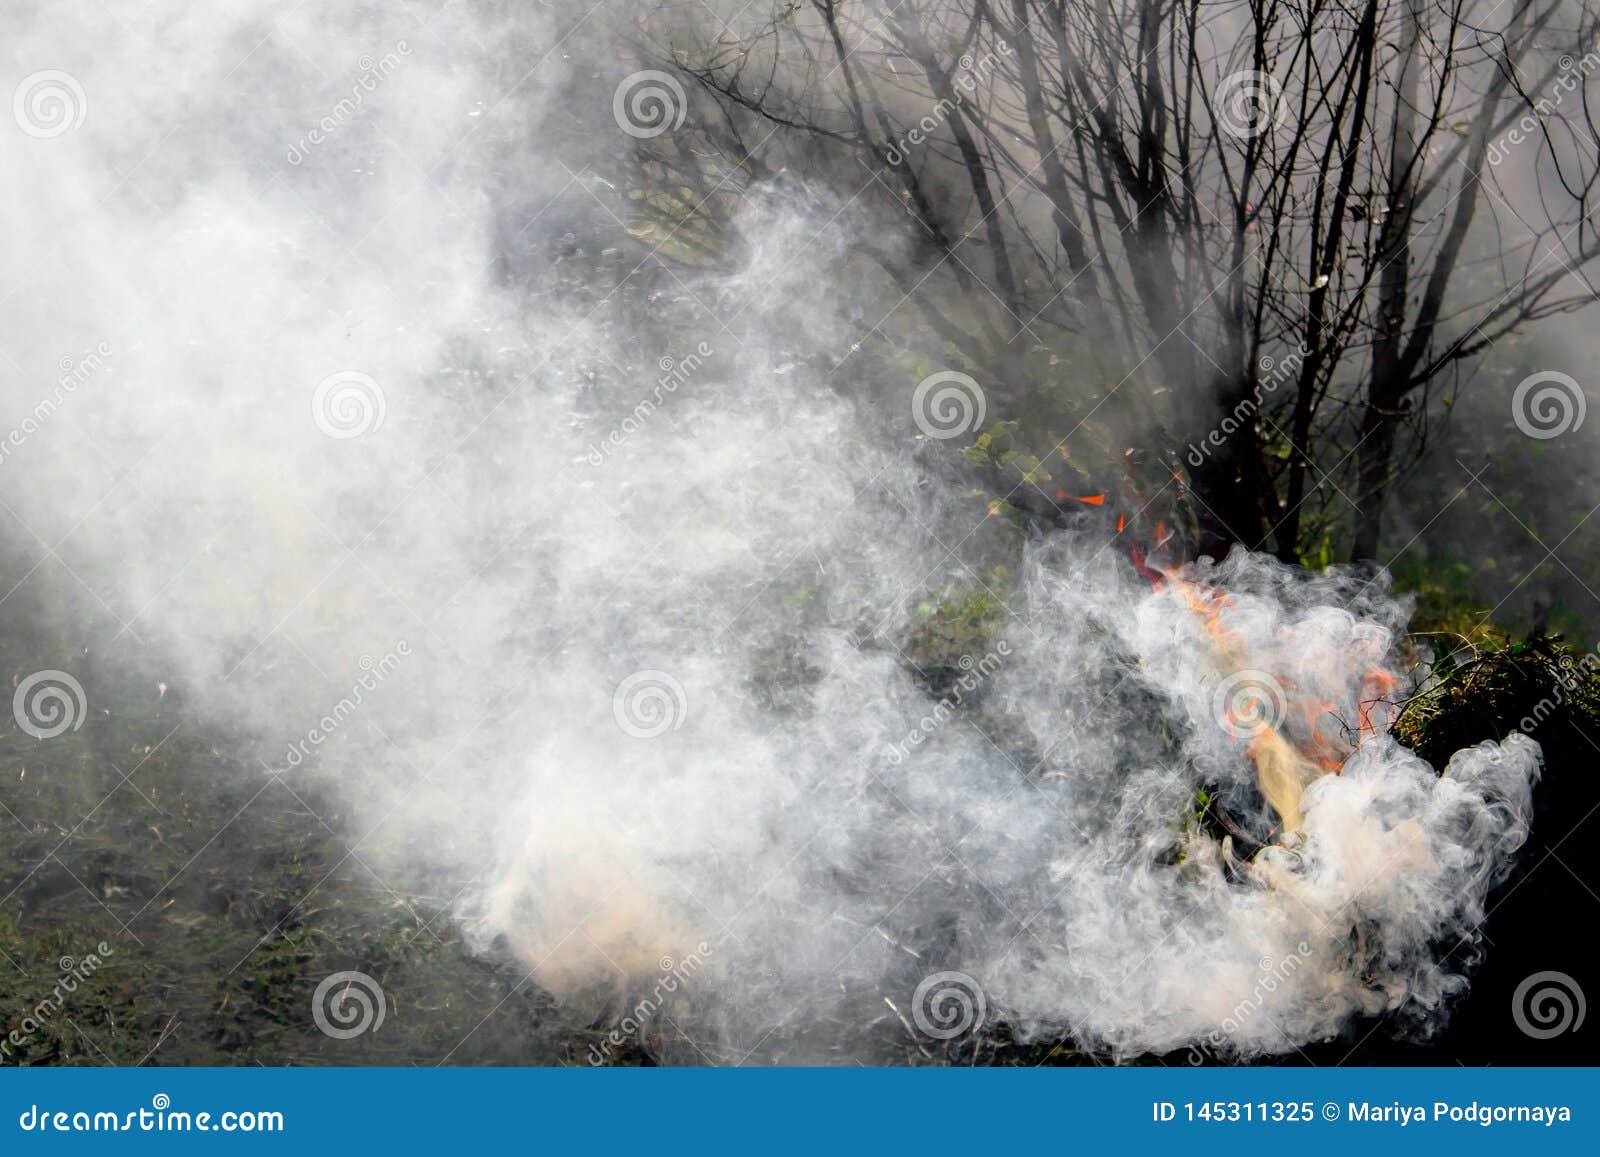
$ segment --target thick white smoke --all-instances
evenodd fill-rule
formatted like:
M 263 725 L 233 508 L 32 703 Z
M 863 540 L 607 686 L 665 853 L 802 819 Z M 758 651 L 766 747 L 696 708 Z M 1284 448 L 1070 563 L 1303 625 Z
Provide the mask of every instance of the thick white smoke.
M 83 121 L 59 135 L 0 132 L 5 247 L 2 500 L 16 574 L 90 616 L 83 633 L 129 668 L 170 673 L 205 723 L 234 733 L 260 769 L 343 790 L 381 857 L 451 879 L 463 922 L 485 942 L 503 936 L 553 992 L 653 974 L 659 957 L 712 952 L 676 1010 L 706 1056 L 839 1060 L 856 1050 L 860 1023 L 942 970 L 975 980 L 989 1019 L 1041 1037 L 1065 1033 L 1124 1054 L 1194 1047 L 1232 1056 L 1283 1053 L 1384 1008 L 1431 1012 L 1464 980 L 1438 963 L 1474 926 L 1525 829 L 1537 754 L 1527 741 L 1461 752 L 1443 779 L 1372 728 L 1342 772 L 1309 785 L 1296 831 L 1249 863 L 1196 820 L 1196 791 L 1220 792 L 1259 839 L 1276 821 L 1257 794 L 1253 712 L 1274 712 L 1298 751 L 1350 752 L 1375 701 L 1373 674 L 1398 668 L 1405 606 L 1354 575 L 1309 576 L 1251 556 L 1153 585 L 1098 523 L 1018 551 L 1000 522 L 916 469 L 909 383 L 850 347 L 887 305 L 832 272 L 862 223 L 841 205 L 808 205 L 774 191 L 745 205 L 729 273 L 691 278 L 646 265 L 612 189 L 584 168 L 582 148 L 625 150 L 627 135 L 573 148 L 565 86 L 600 74 L 602 97 L 625 72 L 561 17 L 488 5 L 430 19 L 317 5 L 130 13 L 9 4 L 9 85 L 44 69 L 71 75 Z M 1006 606 L 994 638 L 960 665 L 977 709 L 940 710 L 907 659 L 918 602 L 988 583 Z

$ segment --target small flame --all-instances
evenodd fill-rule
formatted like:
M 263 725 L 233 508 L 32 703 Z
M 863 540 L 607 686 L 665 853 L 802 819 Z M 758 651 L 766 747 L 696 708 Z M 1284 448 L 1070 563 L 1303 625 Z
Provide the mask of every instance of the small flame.
M 1385 670 L 1375 668 L 1368 671 L 1364 677 L 1358 715 L 1360 735 L 1364 737 L 1377 734 L 1380 729 L 1372 717 L 1375 710 L 1382 707 L 1384 716 L 1392 716 L 1381 720 L 1385 725 L 1392 720 L 1393 694 L 1400 686 L 1400 681 L 1396 676 Z
M 1391 718 L 1392 696 L 1402 683 L 1395 673 L 1375 666 L 1363 675 L 1357 707 L 1358 729 L 1353 742 L 1324 725 L 1329 718 L 1339 719 L 1341 704 L 1303 690 L 1287 679 L 1270 672 L 1289 700 L 1285 719 L 1235 718 L 1231 709 L 1223 722 L 1230 735 L 1250 737 L 1244 753 L 1255 767 L 1258 787 L 1280 822 L 1272 828 L 1272 836 L 1292 837 L 1302 824 L 1301 801 L 1308 784 L 1324 775 L 1338 775 L 1360 742 L 1382 731 Z M 1157 591 L 1172 590 L 1185 602 L 1214 642 L 1223 673 L 1256 669 L 1244 637 L 1226 623 L 1227 615 L 1237 605 L 1229 595 L 1189 576 L 1183 566 L 1157 566 L 1138 545 L 1130 543 L 1129 554 L 1136 571 Z M 1156 522 L 1153 551 L 1160 551 L 1174 536 L 1164 521 Z M 1118 516 L 1118 531 L 1126 527 L 1126 516 Z
M 1137 572 L 1150 583 L 1154 590 L 1159 591 L 1163 589 L 1166 584 L 1165 576 L 1158 570 L 1147 565 L 1145 556 L 1138 546 L 1130 543 L 1129 549 L 1130 557 Z
M 1276 730 L 1265 726 L 1248 747 L 1246 753 L 1256 766 L 1258 786 L 1268 803 L 1279 816 L 1284 830 L 1290 832 L 1298 831 L 1302 821 L 1300 803 L 1306 786 L 1321 773 Z

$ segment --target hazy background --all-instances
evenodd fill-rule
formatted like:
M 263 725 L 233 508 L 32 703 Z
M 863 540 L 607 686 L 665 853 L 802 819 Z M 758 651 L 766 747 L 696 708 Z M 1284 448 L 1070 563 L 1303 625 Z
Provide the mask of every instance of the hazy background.
M 129 745 L 96 740 L 88 758 L 119 770 L 189 738 L 206 750 L 178 778 L 228 799 L 227 823 L 255 809 L 308 810 L 375 881 L 379 900 L 451 935 L 602 1029 L 676 960 L 706 963 L 672 1000 L 675 1061 L 886 1059 L 873 1033 L 901 1031 L 920 983 L 948 970 L 976 979 L 986 1009 L 1023 1040 L 1077 1039 L 1119 1057 L 1208 1046 L 1222 1059 L 1282 1055 L 1394 1010 L 1414 1037 L 1463 982 L 1487 895 L 1525 834 L 1537 756 L 1523 740 L 1470 752 L 1446 780 L 1383 739 L 1306 799 L 1307 848 L 1242 868 L 1211 842 L 1171 859 L 1196 789 L 1220 785 L 1267 827 L 1244 746 L 1215 716 L 1219 683 L 1242 667 L 1270 670 L 1348 740 L 1375 671 L 1401 670 L 1410 600 L 1362 572 L 1309 575 L 1241 552 L 1205 577 L 1234 598 L 1223 648 L 1184 599 L 1139 577 L 1097 510 L 1052 537 L 1030 539 L 949 480 L 909 403 L 919 376 L 866 338 L 895 303 L 882 285 L 838 272 L 880 224 L 854 199 L 782 172 L 740 200 L 721 260 L 696 273 L 654 260 L 617 177 L 632 144 L 612 112 L 618 82 L 643 64 L 623 42 L 627 6 L 508 4 L 73 8 L 5 3 L 8 90 L 39 71 L 72 127 L 55 135 L 0 132 L 4 269 L 0 279 L 0 425 L 14 429 L 0 468 L 0 595 L 17 679 L 43 668 L 72 672 L 87 690 L 88 744 L 111 712 L 162 721 Z M 1503 622 L 1591 631 L 1590 425 L 1563 442 L 1511 445 L 1506 395 L 1530 346 L 1463 394 L 1431 460 L 1397 505 L 1398 570 L 1499 605 Z M 31 890 L 54 857 L 70 875 L 76 831 L 104 802 L 106 781 L 60 769 L 42 808 L 17 746 L 12 821 L 39 842 L 10 883 L 14 935 L 51 916 Z M 924 726 L 936 699 L 918 649 L 928 604 L 976 596 L 994 625 L 956 671 L 984 660 L 979 716 Z M 196 823 L 194 857 L 155 890 L 90 881 L 123 961 L 161 952 L 131 941 L 220 849 Z M 1540 359 L 1587 357 L 1584 326 L 1541 337 Z M 311 943 L 301 958 L 307 983 L 336 968 Z M 1576 527 L 1570 547 L 1522 578 L 1549 546 Z M 914 357 L 915 326 L 887 326 Z

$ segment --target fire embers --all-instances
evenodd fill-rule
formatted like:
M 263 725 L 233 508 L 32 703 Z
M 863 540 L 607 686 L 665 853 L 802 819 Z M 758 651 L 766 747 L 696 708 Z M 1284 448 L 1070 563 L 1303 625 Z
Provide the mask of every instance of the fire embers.
M 1272 572 L 1233 566 L 1163 569 L 1154 599 L 1186 609 L 1189 641 L 1203 665 L 1211 667 L 1201 728 L 1208 722 L 1228 740 L 1216 754 L 1247 762 L 1254 770 L 1254 786 L 1277 819 L 1272 832 L 1281 839 L 1295 839 L 1303 824 L 1302 797 L 1307 787 L 1321 776 L 1337 773 L 1363 741 L 1387 730 L 1401 679 L 1386 666 L 1393 631 L 1327 605 L 1307 608 L 1298 615 L 1279 589 L 1262 589 L 1260 581 Z M 1253 575 L 1257 586 L 1230 584 L 1226 591 L 1219 583 Z
M 1040 671 L 1039 687 L 1007 685 L 1048 749 L 1050 811 L 1040 818 L 1007 813 L 1003 830 L 1036 832 L 1059 812 L 1073 821 L 1052 859 L 1048 891 L 1029 892 L 1032 955 L 1013 952 L 998 960 L 964 957 L 994 1006 L 1042 1037 L 1063 1029 L 1120 1056 L 1194 1046 L 1231 1058 L 1282 1054 L 1339 1032 L 1356 1016 L 1388 1013 L 1397 1032 L 1436 1023 L 1448 998 L 1465 987 L 1489 890 L 1504 875 L 1526 834 L 1537 751 L 1520 737 L 1463 751 L 1442 775 L 1385 734 L 1398 683 L 1407 606 L 1366 575 L 1299 572 L 1268 557 L 1239 552 L 1223 563 L 1164 568 L 1159 587 L 1102 555 L 1084 563 L 1063 550 L 1033 575 L 1033 621 L 1048 624 L 1045 639 L 1020 636 L 1012 676 Z M 1047 840 L 997 837 L 986 846 L 985 885 L 1028 893 L 1027 867 L 1006 856 L 1007 846 L 1041 847 Z

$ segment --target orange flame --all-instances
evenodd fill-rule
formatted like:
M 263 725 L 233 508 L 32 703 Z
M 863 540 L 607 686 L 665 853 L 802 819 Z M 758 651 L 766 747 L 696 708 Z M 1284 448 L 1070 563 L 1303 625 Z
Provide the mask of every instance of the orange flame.
M 1341 773 L 1346 760 L 1363 740 L 1379 732 L 1381 719 L 1374 719 L 1377 706 L 1389 704 L 1401 681 L 1397 675 L 1376 665 L 1363 674 L 1357 707 L 1359 726 L 1353 743 L 1325 726 L 1329 716 L 1338 719 L 1340 704 L 1303 692 L 1287 679 L 1274 676 L 1289 700 L 1288 718 L 1276 722 L 1250 719 L 1245 754 L 1255 767 L 1258 787 L 1280 821 L 1271 831 L 1274 837 L 1292 836 L 1302 825 L 1301 801 L 1307 786 L 1322 775 Z M 1173 590 L 1197 618 L 1212 640 L 1224 667 L 1239 671 L 1249 668 L 1247 641 L 1224 620 L 1235 601 L 1224 592 L 1185 576 L 1183 568 L 1155 566 L 1137 544 L 1129 543 L 1129 554 L 1136 571 L 1157 591 Z M 1157 521 L 1155 548 L 1160 549 L 1172 536 L 1164 522 Z M 1231 714 L 1223 721 L 1230 734 L 1239 736 L 1241 731 Z M 1119 516 L 1118 531 L 1126 526 L 1125 518 Z

